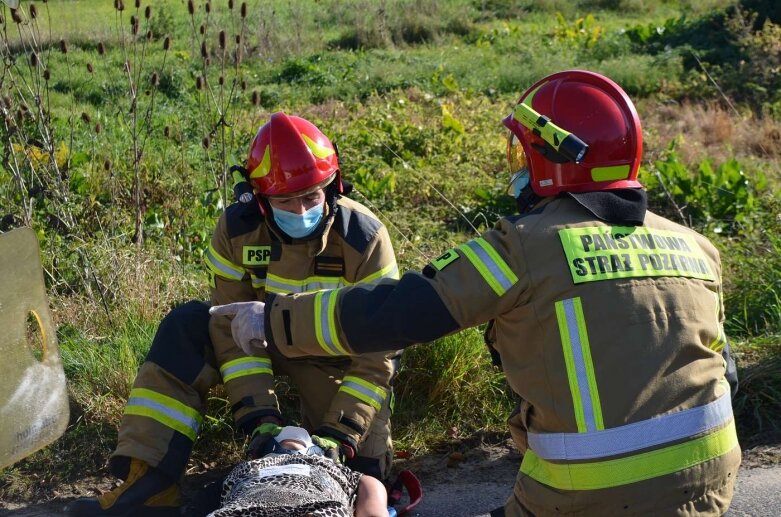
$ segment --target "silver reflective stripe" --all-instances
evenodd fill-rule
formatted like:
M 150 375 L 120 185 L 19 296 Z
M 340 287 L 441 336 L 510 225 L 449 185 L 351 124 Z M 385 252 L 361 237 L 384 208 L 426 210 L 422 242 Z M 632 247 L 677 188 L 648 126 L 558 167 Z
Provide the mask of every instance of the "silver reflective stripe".
M 575 299 L 567 299 L 560 302 L 563 305 L 570 342 L 569 344 L 572 352 L 580 397 L 583 410 L 586 428 L 586 432 L 592 432 L 598 430 L 600 426 L 597 424 L 592 403 L 592 395 L 588 380 L 586 362 L 583 353 L 583 344 L 575 304 Z
M 279 277 L 269 275 L 266 279 L 266 291 L 281 294 L 305 293 L 322 290 L 330 290 L 339 288 L 345 286 L 346 282 L 342 279 L 329 280 L 314 278 L 306 279 L 302 281 L 290 282 L 286 282 Z
M 244 357 L 226 363 L 220 367 L 220 372 L 223 378 L 223 382 L 228 382 L 236 378 L 254 374 L 264 374 L 273 375 L 272 364 L 270 359 L 266 358 L 248 357 Z
M 728 423 L 733 417 L 730 394 L 729 391 L 716 400 L 705 405 L 655 417 L 647 420 L 609 429 L 585 433 L 528 433 L 529 448 L 538 456 L 547 460 L 581 460 L 601 458 L 627 453 L 687 438 L 710 430 Z
M 228 278 L 236 280 L 241 280 L 244 275 L 244 271 L 234 265 L 230 265 L 226 264 L 227 260 L 221 258 L 210 246 L 206 251 L 206 257 L 207 263 L 214 272 Z
M 385 278 L 398 279 L 399 277 L 398 265 L 394 262 L 389 264 L 383 268 L 355 282 L 361 284 L 367 283 L 376 282 Z
M 516 280 L 511 279 L 499 266 L 495 260 L 487 252 L 480 244 L 477 240 L 471 240 L 464 244 L 470 248 L 489 271 L 493 277 L 501 286 L 505 291 L 509 290 L 514 284 Z M 489 243 L 483 241 L 487 245 Z
M 380 408 L 384 401 L 384 396 L 381 395 L 357 382 L 344 380 L 340 389 L 341 390 L 348 388 L 354 390 L 363 397 L 358 397 L 376 408 Z
M 148 408 L 157 411 L 178 422 L 190 428 L 197 434 L 199 430 L 199 423 L 196 419 L 192 418 L 185 414 L 156 401 L 147 398 L 137 397 L 129 397 L 127 404 L 128 407 L 133 406 Z
M 338 291 L 320 291 L 316 297 L 315 301 L 316 309 L 316 313 L 319 314 L 319 319 L 316 319 L 316 330 L 319 343 L 324 350 L 332 355 L 340 355 L 341 353 L 337 346 L 333 336 L 332 336 L 330 323 L 332 319 L 329 310 L 332 296 L 336 297 Z

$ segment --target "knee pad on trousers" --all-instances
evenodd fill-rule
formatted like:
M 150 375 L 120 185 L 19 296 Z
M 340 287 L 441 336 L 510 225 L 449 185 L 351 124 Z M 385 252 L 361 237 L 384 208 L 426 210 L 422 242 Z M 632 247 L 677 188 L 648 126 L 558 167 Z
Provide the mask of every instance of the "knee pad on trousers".
M 213 349 L 209 334 L 209 305 L 199 301 L 190 301 L 171 310 L 161 322 L 158 328 L 146 360 L 155 363 L 173 375 L 186 384 L 192 384 L 201 371 L 206 360 L 207 350 Z

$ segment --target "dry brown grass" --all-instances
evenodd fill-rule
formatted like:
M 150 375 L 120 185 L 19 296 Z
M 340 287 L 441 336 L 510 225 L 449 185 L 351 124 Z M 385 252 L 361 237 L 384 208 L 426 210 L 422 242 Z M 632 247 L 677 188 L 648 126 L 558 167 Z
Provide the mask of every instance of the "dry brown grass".
M 81 280 L 85 283 L 78 287 L 76 294 L 55 295 L 50 302 L 55 321 L 59 325 L 66 323 L 80 329 L 85 335 L 98 340 L 109 324 L 118 325 L 127 318 L 144 321 L 159 321 L 175 304 L 191 299 L 208 299 L 203 278 L 176 266 L 177 262 L 172 256 L 168 260 L 145 251 L 118 247 L 114 250 L 107 246 L 102 249 L 94 247 L 89 258 L 92 264 L 92 271 Z M 109 308 L 108 314 L 103 304 L 104 298 Z
M 693 166 L 706 158 L 718 164 L 732 158 L 771 165 L 765 172 L 777 177 L 781 176 L 778 165 L 769 164 L 781 157 L 781 122 L 770 117 L 758 118 L 752 114 L 738 114 L 716 102 L 700 104 L 670 104 L 646 103 L 638 107 L 644 127 L 645 145 L 645 162 L 652 161 L 660 158 L 671 141 L 678 139 L 677 150 L 682 161 Z

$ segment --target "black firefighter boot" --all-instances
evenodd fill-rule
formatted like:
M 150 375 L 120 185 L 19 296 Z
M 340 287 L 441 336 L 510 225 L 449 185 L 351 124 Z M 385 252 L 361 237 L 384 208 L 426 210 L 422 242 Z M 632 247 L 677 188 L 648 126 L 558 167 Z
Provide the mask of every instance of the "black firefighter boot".
M 82 498 L 69 503 L 64 509 L 66 516 L 101 516 L 124 517 L 146 516 L 153 517 L 176 517 L 180 516 L 181 496 L 178 484 L 172 482 L 169 477 L 140 460 L 132 457 L 127 478 L 124 483 L 113 490 L 95 498 Z

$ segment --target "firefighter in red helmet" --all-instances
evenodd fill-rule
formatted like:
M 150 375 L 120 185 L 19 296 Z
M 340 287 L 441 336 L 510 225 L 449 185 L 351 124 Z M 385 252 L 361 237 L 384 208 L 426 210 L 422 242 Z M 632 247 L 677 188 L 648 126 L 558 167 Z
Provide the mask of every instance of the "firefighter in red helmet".
M 146 359 L 137 376 L 119 430 L 118 446 L 110 461 L 111 470 L 126 482 L 100 497 L 74 501 L 65 510 L 70 515 L 179 515 L 181 502 L 178 480 L 184 471 L 203 418 L 208 390 L 219 382 L 225 385 L 236 426 L 251 437 L 248 452 L 251 457 L 280 431 L 284 423 L 275 392 L 275 376 L 286 375 L 299 393 L 302 424 L 331 458 L 382 480 L 389 474 L 392 452 L 389 421 L 392 401 L 392 382 L 399 353 L 385 351 L 351 356 L 338 345 L 324 347 L 322 356 L 290 359 L 255 342 L 234 341 L 231 319 L 220 314 L 209 316 L 209 305 L 192 301 L 173 309 L 162 321 Z M 319 291 L 399 277 L 387 228 L 365 207 L 343 196 L 346 190 L 341 176 L 336 148 L 317 127 L 305 119 L 279 112 L 260 128 L 251 145 L 247 166 L 234 171 L 238 202 L 228 207 L 218 222 L 205 256 L 213 305 L 264 301 L 268 296 Z
M 722 515 L 730 504 L 741 455 L 731 405 L 736 378 L 723 327 L 721 267 L 717 250 L 704 236 L 648 211 L 646 193 L 636 179 L 643 145 L 639 118 L 629 98 L 614 81 L 593 72 L 571 70 L 547 76 L 526 91 L 504 123 L 509 129 L 508 156 L 513 172 L 510 188 L 521 213 L 503 218 L 483 235 L 445 252 L 422 270 L 366 288 L 345 288 L 331 294 L 325 307 L 323 295 L 270 296 L 256 311 L 264 311 L 265 323 L 246 332 L 243 339 L 266 340 L 269 349 L 292 357 L 321 353 L 316 332 L 326 324 L 333 328 L 332 340 L 351 353 L 367 353 L 425 342 L 488 321 L 487 337 L 520 403 L 509 419 L 511 435 L 524 456 L 511 498 L 492 515 Z M 216 309 L 236 313 L 236 328 L 247 329 L 247 310 L 235 306 Z

